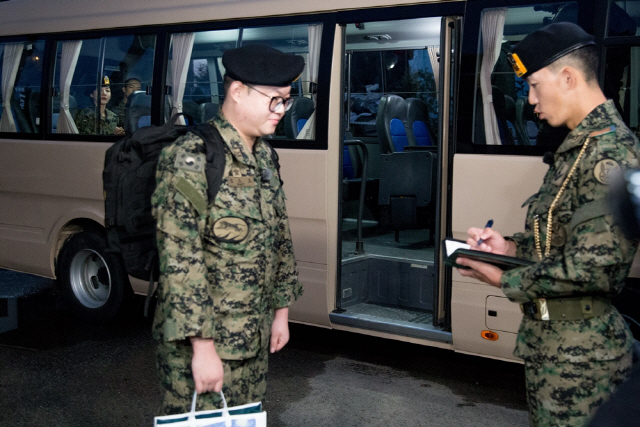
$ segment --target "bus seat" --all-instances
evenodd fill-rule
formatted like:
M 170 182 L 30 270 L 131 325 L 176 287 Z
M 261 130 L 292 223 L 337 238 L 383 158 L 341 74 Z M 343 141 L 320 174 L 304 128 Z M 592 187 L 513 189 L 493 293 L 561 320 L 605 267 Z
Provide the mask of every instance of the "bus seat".
M 36 133 L 39 132 L 40 120 L 40 92 L 34 91 L 29 94 L 28 101 L 28 109 L 27 107 L 28 118 L 32 128 Z
M 144 91 L 136 91 L 131 94 L 128 99 L 128 107 L 125 112 L 125 131 L 131 133 L 132 133 L 140 127 L 142 127 L 150 125 L 151 105 L 151 95 L 147 95 Z
M 432 135 L 427 126 L 428 120 L 428 108 L 425 102 L 417 98 L 410 98 L 406 100 L 407 108 L 407 120 L 408 124 L 407 129 L 408 139 L 409 145 L 426 146 L 434 145 Z
M 501 89 L 496 86 L 492 86 L 492 94 L 494 110 L 496 115 L 501 140 L 503 145 L 514 145 L 514 139 L 509 129 L 506 117 L 506 106 L 505 97 Z
M 382 153 L 387 154 L 387 153 L 402 152 L 408 144 L 407 132 L 405 128 L 407 109 L 405 100 L 399 96 L 395 95 L 384 95 L 380 100 L 376 121 L 376 125 Z
M 56 133 L 57 129 L 57 125 L 59 116 L 59 113 L 53 113 L 52 116 L 52 133 Z
M 535 143 L 538 131 L 534 110 L 535 106 L 529 104 L 526 98 L 518 98 L 516 101 L 516 131 L 519 138 L 523 141 L 522 145 L 535 145 Z
M 188 122 L 187 125 L 192 125 L 200 123 L 200 106 L 196 102 L 189 100 L 183 100 L 183 112 Z
M 396 234 L 395 240 L 399 241 L 399 231 L 418 228 L 423 223 L 431 231 L 429 239 L 433 241 L 435 226 L 435 203 L 431 203 L 436 184 L 437 154 L 432 151 L 420 150 L 385 154 L 381 155 L 378 203 L 380 207 L 389 213 L 385 216 L 389 224 Z
M 200 110 L 199 115 L 200 123 L 204 123 L 208 121 L 214 117 L 217 113 L 219 108 L 218 104 L 210 102 L 206 102 L 199 105 Z
M 26 109 L 21 108 L 20 101 L 12 96 L 10 100 L 11 107 L 17 132 L 26 133 L 33 133 L 33 129 L 31 127 L 27 116 Z M 25 98 L 25 105 L 27 101 Z
M 514 140 L 514 143 L 521 145 L 519 140 L 515 129 L 516 115 L 516 109 L 515 102 L 511 96 L 504 95 L 505 105 L 505 116 L 507 128 Z
M 306 122 L 314 111 L 315 107 L 312 99 L 305 97 L 295 97 L 291 108 L 285 113 L 284 120 L 285 134 L 288 139 L 295 139 Z

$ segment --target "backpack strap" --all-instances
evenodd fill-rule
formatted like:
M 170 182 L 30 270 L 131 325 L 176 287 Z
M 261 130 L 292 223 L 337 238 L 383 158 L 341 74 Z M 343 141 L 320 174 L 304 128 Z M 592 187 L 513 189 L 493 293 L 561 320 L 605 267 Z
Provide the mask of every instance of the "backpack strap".
M 224 143 L 218 130 L 214 125 L 207 123 L 194 126 L 188 130 L 203 139 L 204 147 L 204 152 L 206 155 L 206 161 L 205 171 L 208 185 L 207 192 L 208 199 L 210 202 L 214 201 L 222 182 L 225 165 Z
M 270 150 L 271 154 L 272 161 L 276 169 L 279 181 L 281 186 L 283 185 L 283 181 L 281 177 L 280 170 L 279 156 L 278 155 L 274 148 L 263 138 L 262 141 Z

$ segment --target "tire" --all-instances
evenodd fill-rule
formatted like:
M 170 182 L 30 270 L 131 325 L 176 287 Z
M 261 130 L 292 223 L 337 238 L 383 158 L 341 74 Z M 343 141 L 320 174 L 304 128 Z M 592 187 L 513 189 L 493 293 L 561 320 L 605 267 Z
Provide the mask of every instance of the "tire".
M 130 284 L 118 258 L 111 254 L 106 254 L 106 242 L 104 236 L 94 231 L 83 231 L 72 236 L 66 241 L 60 253 L 57 265 L 57 275 L 62 295 L 67 305 L 75 315 L 84 319 L 105 322 L 113 319 L 127 307 L 133 296 Z

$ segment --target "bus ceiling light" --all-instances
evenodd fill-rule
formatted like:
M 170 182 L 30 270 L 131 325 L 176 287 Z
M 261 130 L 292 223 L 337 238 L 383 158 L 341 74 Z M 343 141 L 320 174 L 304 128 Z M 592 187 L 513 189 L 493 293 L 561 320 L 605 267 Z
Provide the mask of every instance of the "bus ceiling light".
M 481 333 L 482 338 L 492 341 L 497 341 L 499 338 L 498 334 L 495 332 L 488 330 L 483 330 Z

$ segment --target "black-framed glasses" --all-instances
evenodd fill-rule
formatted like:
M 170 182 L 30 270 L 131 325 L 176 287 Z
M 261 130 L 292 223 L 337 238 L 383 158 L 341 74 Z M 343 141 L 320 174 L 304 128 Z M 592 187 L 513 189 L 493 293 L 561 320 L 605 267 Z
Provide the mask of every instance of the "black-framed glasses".
M 280 96 L 272 97 L 260 91 L 253 86 L 245 83 L 246 86 L 267 97 L 270 98 L 270 103 L 269 108 L 271 112 L 277 112 L 284 105 L 284 112 L 288 111 L 291 107 L 294 99 L 290 97 L 286 99 Z

